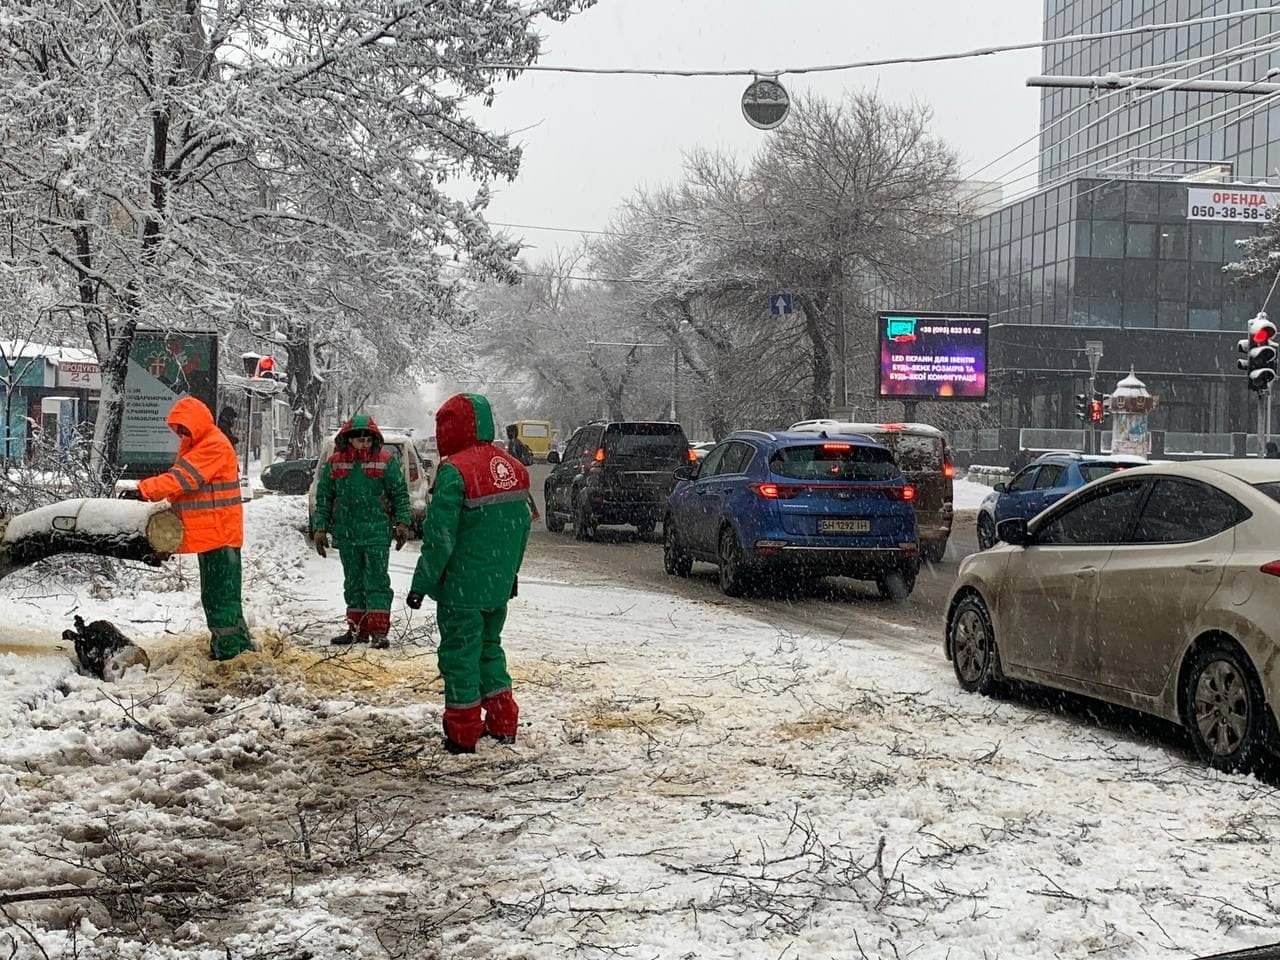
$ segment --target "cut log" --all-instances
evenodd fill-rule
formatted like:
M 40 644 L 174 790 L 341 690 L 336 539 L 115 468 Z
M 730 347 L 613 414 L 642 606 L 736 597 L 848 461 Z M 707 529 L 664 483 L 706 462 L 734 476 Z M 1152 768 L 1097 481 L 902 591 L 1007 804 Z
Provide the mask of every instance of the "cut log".
M 65 501 L 0 520 L 0 578 L 47 557 L 70 553 L 90 554 L 145 562 L 157 565 L 176 551 L 183 537 L 182 521 L 165 501 L 150 503 L 128 500 L 86 498 Z

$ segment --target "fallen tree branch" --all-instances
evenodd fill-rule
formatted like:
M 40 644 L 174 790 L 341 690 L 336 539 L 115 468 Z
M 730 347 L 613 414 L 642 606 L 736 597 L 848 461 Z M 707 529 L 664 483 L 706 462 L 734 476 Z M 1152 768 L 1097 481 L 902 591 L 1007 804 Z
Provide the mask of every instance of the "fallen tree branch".
M 119 896 L 140 894 L 144 896 L 159 894 L 200 892 L 200 886 L 191 882 L 161 882 L 157 883 L 143 883 L 100 885 L 91 887 L 62 887 L 0 894 L 0 905 L 26 902 L 78 898 L 93 898 L 98 899 Z

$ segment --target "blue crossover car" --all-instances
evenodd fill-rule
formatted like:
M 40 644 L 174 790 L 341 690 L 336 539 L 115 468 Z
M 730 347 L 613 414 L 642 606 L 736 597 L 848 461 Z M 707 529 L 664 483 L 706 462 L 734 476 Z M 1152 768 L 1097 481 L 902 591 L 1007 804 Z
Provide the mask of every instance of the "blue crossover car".
M 721 590 L 737 596 L 753 584 L 768 585 L 835 575 L 875 581 L 882 595 L 901 601 L 912 591 L 920 564 L 913 502 L 914 494 L 888 449 L 862 436 L 803 432 L 764 432 L 747 430 L 730 434 L 696 464 L 679 469 L 664 519 L 664 565 L 668 574 L 687 577 L 695 560 L 718 565 Z
M 976 521 L 979 550 L 990 549 L 997 541 L 996 529 L 1000 522 L 1012 518 L 1030 519 L 1074 490 L 1119 470 L 1148 465 L 1146 461 L 1137 457 L 1089 455 L 1074 452 L 1046 453 L 1020 471 L 1007 482 L 997 483 L 980 505 Z

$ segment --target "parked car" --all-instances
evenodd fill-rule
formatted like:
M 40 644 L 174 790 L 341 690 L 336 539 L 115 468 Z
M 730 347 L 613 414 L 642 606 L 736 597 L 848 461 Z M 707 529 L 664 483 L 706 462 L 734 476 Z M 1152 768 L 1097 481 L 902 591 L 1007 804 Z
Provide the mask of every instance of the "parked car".
M 563 458 L 553 453 L 550 460 L 556 465 L 545 482 L 545 525 L 550 532 L 559 532 L 571 521 L 578 539 L 592 539 L 599 525 L 618 524 L 634 525 L 641 534 L 651 533 L 665 510 L 669 495 L 675 484 L 674 471 L 695 461 L 683 430 L 679 423 L 655 421 L 592 422 L 576 431 L 567 444 Z
M 823 436 L 801 431 L 772 433 L 748 430 L 730 434 L 697 464 L 681 469 L 664 518 L 664 566 L 668 574 L 688 577 L 695 560 L 718 564 L 720 587 L 727 595 L 739 595 L 753 582 L 819 578 L 830 574 L 875 581 L 882 595 L 902 600 L 912 593 L 919 567 L 916 519 L 912 506 L 915 492 L 887 448 L 860 435 L 832 433 Z
M 412 515 L 412 528 L 415 535 L 420 536 L 435 475 L 435 464 L 421 459 L 409 435 L 383 430 L 384 447 L 392 453 L 400 462 L 404 471 L 409 492 Z M 319 458 L 313 462 L 312 474 L 308 490 L 308 528 L 313 530 L 317 486 L 320 474 L 320 465 L 327 461 L 334 451 L 335 436 L 330 436 L 323 442 Z
M 276 461 L 264 468 L 260 476 L 263 487 L 269 490 L 288 495 L 301 495 L 307 493 L 316 470 L 317 458 L 312 457 Z
M 1056 452 L 1041 456 L 1018 472 L 1008 481 L 995 484 L 992 491 L 980 505 L 976 521 L 978 545 L 980 550 L 990 549 L 997 541 L 997 526 L 1003 520 L 1019 517 L 1028 520 L 1072 491 L 1089 483 L 1118 471 L 1145 465 L 1148 461 L 1130 456 L 1097 456 L 1071 452 Z
M 945 554 L 953 523 L 955 467 L 949 446 L 942 432 L 934 427 L 919 423 L 872 423 L 829 420 L 807 420 L 793 425 L 790 429 L 807 433 L 852 434 L 864 436 L 888 448 L 915 492 L 914 506 L 922 559 L 940 563 Z
M 1109 475 L 1071 493 L 1030 521 L 1017 516 L 999 523 L 997 546 L 963 561 L 947 605 L 945 649 L 962 689 L 991 695 L 1007 681 L 1030 681 L 1134 708 L 1182 724 L 1203 760 L 1222 770 L 1247 770 L 1273 740 L 1280 692 L 1280 497 L 1280 463 L 1268 460 L 1220 460 L 1138 467 Z

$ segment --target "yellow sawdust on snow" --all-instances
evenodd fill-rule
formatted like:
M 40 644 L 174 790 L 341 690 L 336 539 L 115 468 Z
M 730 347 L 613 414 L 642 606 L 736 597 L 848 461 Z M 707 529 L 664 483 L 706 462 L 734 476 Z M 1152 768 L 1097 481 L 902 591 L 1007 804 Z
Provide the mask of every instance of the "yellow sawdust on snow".
M 859 725 L 857 718 L 848 712 L 820 711 L 807 714 L 796 720 L 785 721 L 776 725 L 773 729 L 779 736 L 795 740 L 805 740 L 823 736 L 833 731 L 847 731 L 856 729 Z
M 650 706 L 622 705 L 607 701 L 597 701 L 578 713 L 575 719 L 592 729 L 616 729 L 637 728 L 644 730 L 656 727 L 685 725 L 696 723 L 700 716 L 699 712 L 683 704 L 664 705 L 659 702 Z
M 158 677 L 168 674 L 191 686 L 220 688 L 237 695 L 257 695 L 275 686 L 300 685 L 315 697 L 380 703 L 433 702 L 443 697 L 443 684 L 438 675 L 435 652 L 421 649 L 376 651 L 364 646 L 311 648 L 297 645 L 272 629 L 253 633 L 258 650 L 243 653 L 229 661 L 210 661 L 207 656 L 207 635 L 171 637 L 145 644 L 152 661 L 152 674 Z M 535 662 L 525 665 L 511 665 L 512 681 L 547 684 L 555 669 L 544 663 Z

